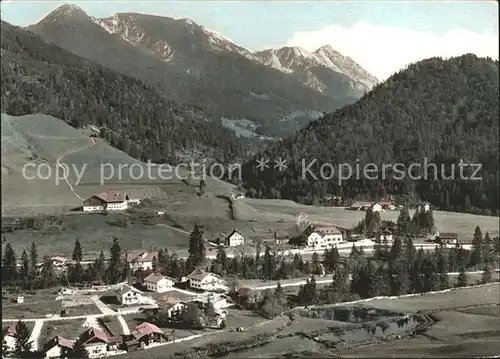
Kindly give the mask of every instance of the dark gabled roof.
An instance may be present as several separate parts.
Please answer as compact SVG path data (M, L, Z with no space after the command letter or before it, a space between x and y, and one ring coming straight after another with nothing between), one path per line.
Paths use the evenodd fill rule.
M64 347L69 349L73 349L75 341L69 340L59 336L56 336L50 340L46 343L44 345L42 351L45 352L56 346Z
M84 344L95 338L103 342L108 343L108 337L106 333L99 329L95 328L89 328L79 336L79 338Z

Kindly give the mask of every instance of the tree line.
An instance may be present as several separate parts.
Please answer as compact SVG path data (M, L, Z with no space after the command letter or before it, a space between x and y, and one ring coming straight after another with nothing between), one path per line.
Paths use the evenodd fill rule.
M238 279L280 280L314 275L317 276L335 272L339 264L349 263L349 270L354 271L366 258L364 251L353 243L349 260L342 260L337 247L323 249L323 254L313 253L311 260L304 260L300 254L286 255L268 245L257 242L254 255L247 254L244 247L230 259L227 255L224 248L219 246L215 260L207 260L203 227L195 225L189 239L188 259L181 258L174 252L170 253L167 249L160 249L152 260L152 270L132 270L125 251L121 248L119 239L115 237L109 250L110 256L107 260L102 250L95 260L84 268L81 262L83 258L83 249L81 243L76 238L72 257L73 263L67 266L67 270L57 271L50 257L46 255L39 265L36 245L33 242L28 251L23 250L20 261L8 240L4 247L2 262L2 280L4 284L18 286L30 290L71 284L76 285L92 283L114 284L124 281L140 281L152 272L161 273L174 278L180 278L187 275L196 269L204 269L227 278L231 287L236 287ZM416 251L413 242L413 237L409 232L407 211L403 208L398 219L398 232L391 247L387 241L381 241L374 246L373 259L375 263L366 268L366 273L372 273L374 269L385 270L392 267L393 273L410 273L410 267L405 267L406 272L402 272L399 267L403 263L407 264L416 262L412 273L436 273L438 263L449 272L457 272L465 268L491 269L496 263L495 259L500 253L500 237L491 238L488 233L483 234L478 226L475 230L472 241L472 249L468 250L458 243L450 248L446 246L437 246L434 252ZM381 267L375 264L386 263ZM396 258L404 260L396 262ZM389 278L393 275L387 272Z

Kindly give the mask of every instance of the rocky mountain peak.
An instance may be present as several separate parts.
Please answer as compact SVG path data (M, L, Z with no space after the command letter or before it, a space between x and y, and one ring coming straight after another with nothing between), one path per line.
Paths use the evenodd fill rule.
M51 21L65 20L70 19L73 21L79 18L88 18L88 15L79 7L75 5L69 4L63 4L55 9L45 17L42 21L48 22Z

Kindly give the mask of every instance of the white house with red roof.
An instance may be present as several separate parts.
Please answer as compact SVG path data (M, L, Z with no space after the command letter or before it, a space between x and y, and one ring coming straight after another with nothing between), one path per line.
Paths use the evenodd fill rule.
M149 290L154 292L161 293L165 292L171 289L175 283L175 279L156 273L152 273L144 279L143 284L145 288Z
M337 227L331 226L318 226L313 228L309 235L308 234L307 243L308 247L323 247L334 246L340 243L344 242L343 235L341 231Z
M64 338L59 336L55 336L43 346L42 352L44 353L44 357L48 359L51 358L65 358L70 351L74 348L74 341L70 340Z
M97 212L106 210L109 211L123 211L129 208L130 204L136 204L140 203L140 199L131 199L128 194L115 190L111 190L111 191L99 193L92 196L87 199L83 202L83 212Z

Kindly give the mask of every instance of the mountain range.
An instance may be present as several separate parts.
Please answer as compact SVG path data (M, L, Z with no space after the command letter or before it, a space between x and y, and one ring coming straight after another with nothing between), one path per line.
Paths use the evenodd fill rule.
M298 128L288 123L284 128L281 120L294 113L303 113L332 111L358 99L377 83L377 79L351 59L342 55L326 45L311 54L302 49L289 47L253 52L235 44L217 33L186 19L180 19L133 13L119 13L107 18L93 18L74 5L62 5L37 23L26 28L44 39L76 54L123 73L140 79L151 85L169 100L199 107L210 117L251 120L271 134L287 135ZM303 124L314 118L306 115L295 117Z

